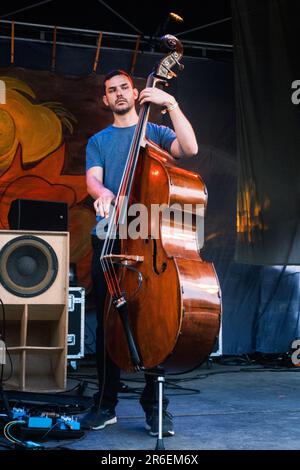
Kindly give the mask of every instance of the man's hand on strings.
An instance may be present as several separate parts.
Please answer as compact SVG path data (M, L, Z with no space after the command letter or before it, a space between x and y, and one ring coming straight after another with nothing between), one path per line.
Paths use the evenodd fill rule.
M110 207L114 200L115 200L115 196L110 190L106 188L102 190L101 195L101 196L97 198L94 202L94 208L96 212L96 214L101 216L102 217L108 218L109 216Z

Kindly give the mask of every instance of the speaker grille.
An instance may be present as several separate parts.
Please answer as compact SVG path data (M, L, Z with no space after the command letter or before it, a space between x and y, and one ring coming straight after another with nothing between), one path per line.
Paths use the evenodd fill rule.
M38 237L29 235L26 235L15 238L4 245L0 252L0 281L6 289L13 294L20 297L32 297L37 296L46 291L53 283L57 277L58 267L58 260L56 254L51 246L45 241Z

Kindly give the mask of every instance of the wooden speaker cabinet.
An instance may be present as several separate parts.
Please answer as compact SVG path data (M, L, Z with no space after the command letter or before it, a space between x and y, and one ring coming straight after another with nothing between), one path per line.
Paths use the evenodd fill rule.
M43 392L60 391L66 389L67 347L68 317L69 246L69 232L18 231L4 230L0 232L0 298L4 304L6 329L5 340L7 348L12 360L12 376L5 384L5 388ZM5 376L10 375L11 367L9 358L6 357Z

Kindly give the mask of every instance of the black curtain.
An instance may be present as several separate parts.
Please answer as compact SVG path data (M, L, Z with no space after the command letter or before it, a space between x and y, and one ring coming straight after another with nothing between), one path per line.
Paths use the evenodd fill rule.
M238 176L238 185L237 240L235 257L238 262L261 265L294 265L300 263L300 139L300 106L298 102L297 82L300 78L299 44L300 34L299 22L300 14L300 0L232 0L234 40L236 92Z

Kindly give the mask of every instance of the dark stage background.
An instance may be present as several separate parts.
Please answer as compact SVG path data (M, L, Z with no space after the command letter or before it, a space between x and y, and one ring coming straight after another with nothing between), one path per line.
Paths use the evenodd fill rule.
M252 1L233 1L234 28L237 32L235 39L235 81L233 60L216 60L193 57L183 59L185 70L171 83L170 92L174 94L195 128L199 144L199 155L193 159L182 160L179 165L200 172L207 186L209 195L205 226L206 241L202 252L203 258L213 261L220 280L223 296L223 319L222 324L223 354L240 355L257 351L265 353L280 353L288 351L292 340L300 336L299 313L299 277L297 240L298 208L297 204L299 139L296 127L299 121L300 106L293 105L291 99L291 79L300 79L300 74L296 70L297 48L291 20L296 13L284 8L284 2L258 2ZM9 66L10 54L10 42L0 38L0 75L21 79L36 92L36 97L29 101L37 103L57 101L73 116L72 133L63 125L61 140L56 149L63 147L63 166L59 178L84 175L84 148L89 135L107 125L109 117L101 107L100 94L101 76L113 68L131 69L132 51L103 49L97 74L91 73L95 49L58 45L55 73L49 72L51 64L51 46L29 42L15 43L15 66ZM89 201L83 193L68 205L86 215L84 219L74 217L73 240L78 232L88 232L92 222ZM138 56L135 72L140 89L157 59L157 54L148 52ZM90 247L86 246L86 250L77 261L82 267L82 280L89 286L87 275ZM92 311L87 313L88 331L94 329ZM93 336L90 331L86 352L93 352ZM151 119L168 124L167 120L154 111ZM0 180L1 197L7 188L1 175ZM54 150L46 156L57 158ZM275 10L267 8L266 3L274 5ZM281 216L285 217L284 223L278 222ZM274 14L278 24L273 27ZM83 219L86 227L77 223ZM77 185L70 180L70 188ZM283 33L278 36L278 26Z

